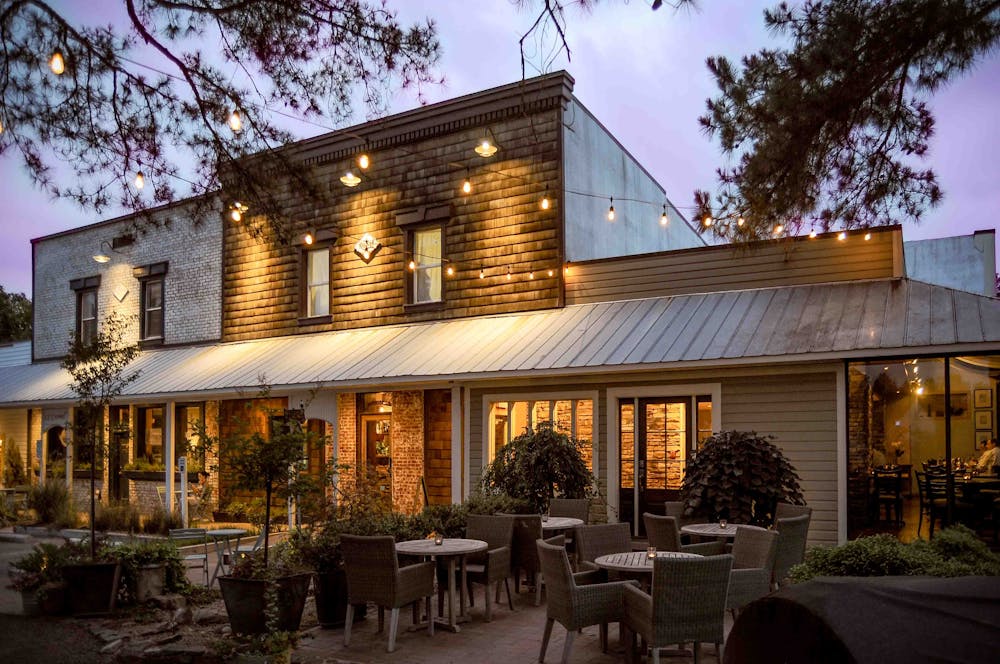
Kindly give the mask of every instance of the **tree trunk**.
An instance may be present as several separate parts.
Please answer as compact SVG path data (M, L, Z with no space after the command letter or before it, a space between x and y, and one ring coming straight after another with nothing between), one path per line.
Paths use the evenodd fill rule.
M90 474L90 538L91 560L92 562L96 561L95 513L95 449L96 445L91 433L90 449L91 453Z
M264 551L264 565L266 570L268 563L268 547L270 515L271 507L272 482L268 481L265 486L266 499L265 506L264 537L263 543Z

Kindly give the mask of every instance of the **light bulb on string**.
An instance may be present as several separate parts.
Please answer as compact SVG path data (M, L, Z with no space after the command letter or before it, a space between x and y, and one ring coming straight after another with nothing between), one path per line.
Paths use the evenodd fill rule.
M228 120L228 124L231 130L235 133L239 133L242 128L242 119L239 111L234 109L229 116Z
M869 232L865 234L864 239L866 241L867 241L871 240L872 234Z
M481 268L479 272L479 279L484 279L485 277L485 271L483 267L481 265Z
M358 156L357 161L358 165L362 170L366 170L370 165L370 158L368 154L363 153Z
M838 234L837 238L840 242L846 240L847 236L846 231L842 231Z
M779 224L774 227L773 232L775 236L779 235L783 232L784 228L783 225Z
M745 224L745 220L743 216L739 216L737 220L737 226L742 228Z
M662 212L660 218L660 226L667 226L669 221L666 208L666 204L663 204Z
M548 196L548 187L546 187L546 190L540 202L540 206L542 210L548 210L550 207L550 200Z
M453 276L454 274L454 270L453 266L449 265L446 269L446 272L447 276Z
M313 232L309 231L304 234L303 240L306 245L312 245L314 242L314 237Z
M706 215L703 219L703 224L706 228L711 227L713 223L713 219L710 215Z
M463 193L470 194L472 190L472 184L467 171L465 177L463 181L462 188Z
M529 280L533 280L535 278L533 268L529 270L528 278Z
M408 266L408 267L410 271L414 271L416 267L416 264L414 260L410 260Z
M607 213L607 217L608 221L614 221L616 217L615 209L613 203L613 197L609 197L610 205Z
M553 277L554 275L554 271L553 269L549 269L547 272L548 277Z
M506 277L509 282L512 278L511 266L509 265L508 265Z
M818 235L817 231L813 228L810 232L808 236L811 239L815 239Z
M136 175L134 180L134 184L136 189L140 190L144 188L145 183L143 171L139 170Z
M63 56L59 51L55 51L51 56L49 63L50 68L53 73L57 75L63 74L65 70L65 64Z

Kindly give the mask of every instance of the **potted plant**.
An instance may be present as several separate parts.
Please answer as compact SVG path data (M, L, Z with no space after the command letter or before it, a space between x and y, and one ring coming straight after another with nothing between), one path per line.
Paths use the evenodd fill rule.
M703 442L696 457L689 461L679 496L686 506L685 515L703 517L713 521L723 517L734 523L771 526L778 502L804 504L797 474L788 460L776 446L770 442L771 437L760 436L755 432L724 431L714 434Z
M521 497L530 502L532 512L537 513L546 512L551 498L558 494L567 498L589 498L596 494L596 482L579 449L589 442L577 439L557 430L552 422L541 422L532 430L526 430L498 451L495 458L484 471L481 486L483 493L490 495L500 494Z
M65 586L62 575L63 567L83 555L82 546L71 543L60 545L43 542L35 546L32 551L11 564L9 569L10 581L9 588L21 593L23 612L29 616L61 613L64 607Z
M104 547L102 552L105 558L118 561L121 565L121 583L119 595L125 603L144 602L165 592L176 592L186 588L188 584L182 560L175 544L169 541L143 541L127 543L111 547Z
M103 454L105 411L114 399L121 395L125 388L139 377L139 371L126 371L139 353L139 345L124 343L128 333L128 321L114 312L106 318L97 334L89 340L80 335L73 335L68 352L61 365L71 376L71 387L77 398L73 425L74 445L88 453L91 460L89 472L90 562L64 566L63 573L69 591L68 598L73 612L90 614L110 612L114 608L120 576L120 564L116 561L102 561L98 559L95 531L96 495L95 461Z
M274 546L274 554L266 561L263 550L238 559L234 564L230 574L219 578L221 590L232 630L235 634L254 635L270 635L279 632L296 632L299 627L308 591L311 575L304 567L297 551L290 542L282 542Z

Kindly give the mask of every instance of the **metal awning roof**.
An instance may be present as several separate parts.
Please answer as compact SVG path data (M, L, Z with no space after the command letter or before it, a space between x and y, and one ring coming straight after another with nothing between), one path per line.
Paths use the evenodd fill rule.
M577 305L560 309L235 342L144 351L134 365L142 373L123 395L130 398L247 393L265 382L274 389L292 388L419 385L437 382L577 373L604 373L684 366L718 366L944 352L1000 352L1000 300L906 279L898 279L721 292ZM55 362L0 368L0 405L15 406L73 399L66 374Z

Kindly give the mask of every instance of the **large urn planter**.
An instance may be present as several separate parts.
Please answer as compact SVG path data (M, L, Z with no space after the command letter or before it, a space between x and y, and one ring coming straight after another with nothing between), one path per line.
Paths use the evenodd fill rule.
M152 598L163 594L166 583L166 565L162 563L143 565L138 568L136 580L136 601L140 603L148 601Z
M233 633L242 634L261 634L267 631L265 610L267 580L247 579L223 576L219 578L220 587ZM308 573L301 573L277 579L278 619L277 629L285 631L298 631L312 575Z
M75 615L102 615L114 611L121 574L121 565L116 561L67 565L63 567L62 574L67 586L67 602L70 612Z
M347 599L348 595L347 590L346 573L341 568L332 572L318 573L314 575L314 593L318 623L324 628L336 628L343 627L346 621ZM364 618L366 613L366 605L360 604L355 606L355 621Z

